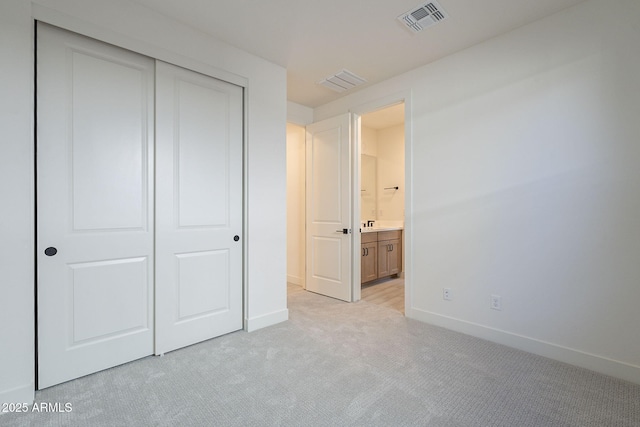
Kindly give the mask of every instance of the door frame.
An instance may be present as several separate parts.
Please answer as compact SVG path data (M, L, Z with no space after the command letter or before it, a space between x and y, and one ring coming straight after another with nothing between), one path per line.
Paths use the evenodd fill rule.
M405 177L404 224L402 244L404 268L403 270L405 282L405 317L411 317L413 294L412 278L413 254L412 249L413 245L412 232L413 228L412 217L413 210L412 185L413 156L412 151L413 142L412 135L412 94L410 90L406 90L362 104L355 106L348 111L352 113L353 163L353 180L352 221L354 225L352 260L352 301L357 301L361 299L360 252L361 237L360 233L355 233L357 224L359 229L361 214L360 189L361 179L360 175L361 169L361 116L365 114L389 107L404 102L404 135L405 157Z

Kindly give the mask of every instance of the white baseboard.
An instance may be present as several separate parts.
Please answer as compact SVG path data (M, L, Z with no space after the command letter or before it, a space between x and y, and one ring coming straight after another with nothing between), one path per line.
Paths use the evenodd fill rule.
M640 384L640 367L623 362L592 354L555 344L470 322L418 309L413 308L408 310L405 316L424 322L514 348L587 369L638 384Z
M25 403L30 405L34 402L35 396L35 387L33 383L30 383L25 385L5 390L0 390L0 403ZM2 415L2 411L0 411L0 416Z
M303 278L291 275L287 275L287 282L290 283L301 286L303 286L304 280L303 282Z
M283 322L288 320L288 309L284 309L264 315L251 318L245 318L245 323L247 332L250 332Z

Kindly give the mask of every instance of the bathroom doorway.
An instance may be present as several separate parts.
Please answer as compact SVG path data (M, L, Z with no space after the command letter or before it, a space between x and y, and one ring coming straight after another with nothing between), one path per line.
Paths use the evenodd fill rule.
M361 276L361 299L365 301L405 313L404 259L405 199L405 109L404 101L393 105L362 114L360 118L360 153L361 157L360 184Z
M352 302L366 298L368 302L388 306L396 311L410 316L412 311L411 273L412 269L411 216L405 216L405 207L411 206L411 179L411 161L411 92L399 92L392 95L351 108L352 154L353 174L351 199L353 208L352 219L348 225L352 231L352 258L351 267L353 278L350 282L352 289ZM312 122L312 118L298 114L287 125L287 281L289 285L288 295L293 295L306 289L306 208L305 204L306 192L305 184L307 169L304 156L305 152L307 124ZM375 175L375 205L365 205L365 216L361 216L361 162L362 156L361 127L364 116L365 154L370 154L374 144L365 137L375 135L375 146L376 168L381 167L380 176ZM362 260L362 235L369 234L364 240L370 239L375 231L375 249L364 250L370 261L375 260L376 276L361 280ZM397 149L392 156L387 155L393 145L382 145L388 136L395 133ZM378 267L378 254L386 251L392 256L382 258L382 275ZM374 226L361 233L362 225L372 219ZM396 167L388 170L389 157L396 160ZM385 226L389 230L374 230ZM378 123L370 124L371 119Z
M287 283L301 289L305 288L304 278L305 274L305 126L287 122L286 133L286 156L287 178Z

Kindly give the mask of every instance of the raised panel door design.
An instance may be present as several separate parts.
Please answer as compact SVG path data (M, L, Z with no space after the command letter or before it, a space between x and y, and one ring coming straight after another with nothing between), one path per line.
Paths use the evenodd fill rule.
M199 82L200 75L195 75L195 81L190 81L188 76L176 81L175 87L176 109L179 113L173 117L176 134L174 152L177 160L175 180L178 212L178 222L180 227L228 227L230 219L229 207L230 155L230 121L228 116L230 104L229 93Z
M315 223L333 224L340 229L343 223L342 200L342 178L339 172L343 162L349 159L342 159L342 146L344 142L341 138L341 127L332 127L314 134L310 143L312 152L310 165L311 177L311 191L309 195L312 201L311 220Z
M140 65L109 56L105 57L84 48L68 46L66 69L70 71L68 101L69 123L71 130L69 156L71 167L68 171L72 189L72 208L73 230L78 231L91 231L121 229L147 229L148 159L148 122L140 118L148 116L147 107L148 95L142 82L149 77Z
M349 114L313 124L307 127L306 148L306 231L307 266L305 280L307 290L351 302L351 233L343 234L342 229L350 229L351 203L351 176L350 157L351 149L349 119Z
M206 316L230 310L229 290L227 285L229 281L229 250L220 250L176 255L177 269L177 287L176 322L188 321L196 317Z
M191 71L158 61L156 65L156 127L157 131L156 182L157 191L156 210L156 336L155 353L160 354L237 330L242 328L242 174L243 88Z
M43 24L38 24L37 65L37 133L38 323L38 387L43 388L152 354L154 331L153 285L154 281L153 220L153 153L154 63L148 58ZM48 256L44 253L46 248L56 248L57 254Z
M312 278L316 279L320 279L340 284L342 276L342 239L333 237L321 237L313 236L311 245L312 255L312 262L311 266Z
M111 339L127 334L149 328L149 297L148 261L146 257L73 264L68 265L71 271L67 296L70 306L69 324L71 328L69 332L70 346L85 345L92 341Z

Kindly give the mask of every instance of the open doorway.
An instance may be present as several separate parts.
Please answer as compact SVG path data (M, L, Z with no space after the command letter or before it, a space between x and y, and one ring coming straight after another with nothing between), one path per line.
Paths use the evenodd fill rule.
M296 292L304 289L347 301L358 301L362 299L362 284L365 284L367 299L370 293L378 294L374 303L385 305L405 315L410 309L411 292L405 292L405 280L410 291L411 252L404 249L410 247L410 233L404 231L410 229L410 219L405 220L404 205L410 202L410 182L404 181L410 172L410 163L405 165L405 157L410 155L410 146L404 142L410 138L410 101L410 94L402 93L357 107L348 114L321 120L305 127L287 123L287 202L288 206L287 273L290 295L293 286ZM314 152L315 143L327 145L335 142L330 136L340 135L342 140L349 143L351 156L340 149L340 159L348 159L352 165L351 178L344 180L332 179L331 175L318 178L312 173L318 182L334 183L326 193L321 206L327 207L326 201L349 181L351 193L346 204L343 199L342 206L351 205L352 209L348 219L343 214L343 222L332 224L331 235L322 238L322 242L337 240L340 234L351 242L351 248L338 253L351 253L348 268L351 272L347 278L339 281L350 289L351 298L333 296L329 293L309 288L308 278L309 254L309 218L305 218L310 211L308 203L315 191L309 189L310 172L319 166L304 156ZM371 204L364 203L364 215L361 217L361 133L364 135L364 154L374 154L377 169L379 162L382 169L375 173L375 202ZM361 240L362 235L367 235L364 243L372 243L367 240L375 236L375 248L363 252L371 256L369 260L375 259L375 277L368 275L361 280L362 261ZM322 163L331 165L343 162L327 155L332 160ZM395 293L388 289L382 295L377 292L393 285ZM349 128L349 137L337 130ZM336 146L329 154L335 155L338 151ZM363 227L371 221L372 227ZM364 127L361 132L361 125L364 117ZM390 135L392 141L385 144Z
M287 123L286 136L287 200L287 281L290 286L305 288L304 278L305 274L305 127L291 123Z
M405 161L405 118L404 103L399 103L394 105L361 115L360 142L361 163L360 174L360 187L361 269L361 300L384 306L404 313L405 298L404 275L404 253Z

